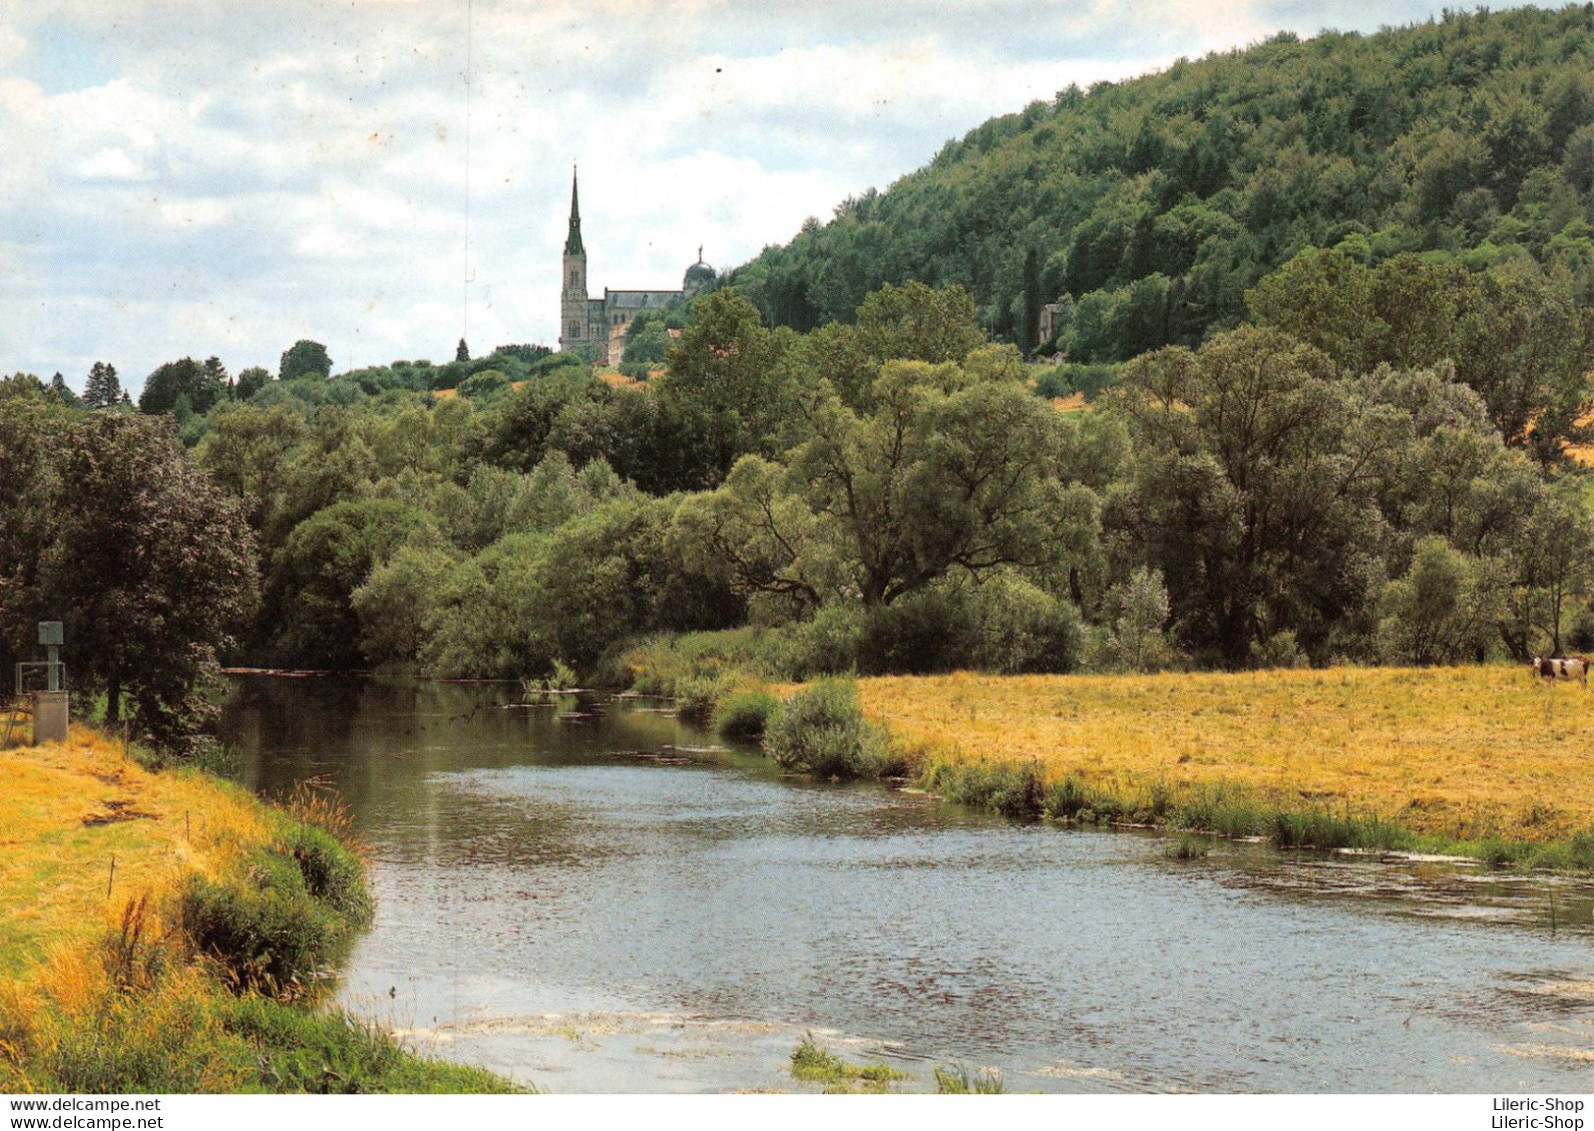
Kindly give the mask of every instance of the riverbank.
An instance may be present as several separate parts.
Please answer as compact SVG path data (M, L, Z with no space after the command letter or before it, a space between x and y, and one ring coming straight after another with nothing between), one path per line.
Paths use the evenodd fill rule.
M1586 741L1594 715L1594 696L1576 684L1544 685L1514 665L1447 668L1355 668L1121 675L988 676L973 673L858 679L862 713L890 734L889 753L862 750L843 776L895 776L949 799L1019 817L1158 827L1237 838L1264 838L1281 846L1455 854L1501 865L1594 871L1594 760ZM716 656L699 657L660 643L631 654L638 685L675 692L684 709L707 719L754 692L758 682Z
M241 788L193 769L152 771L117 743L77 726L68 744L0 751L0 780L6 782L0 852L0 1092L502 1091L511 1086L488 1073L413 1056L382 1030L323 1006L337 963L371 912L362 869L337 803L309 790L284 807L265 805Z
M1264 836L1282 844L1456 853L1501 863L1594 870L1594 764L1586 745L1594 697L1575 685L1544 687L1513 666L1429 669L1363 668L1142 676L944 676L864 679L859 684L864 711L906 744L920 778L957 798L986 799L1063 818L1144 823L1240 836Z

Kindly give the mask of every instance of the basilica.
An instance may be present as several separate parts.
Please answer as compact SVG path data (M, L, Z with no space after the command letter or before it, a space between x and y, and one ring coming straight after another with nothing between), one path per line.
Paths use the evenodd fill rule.
M713 268L703 262L700 247L698 261L686 269L681 290L604 289L602 298L587 297L587 259L581 235L577 179L573 172L571 205L568 233L563 252L559 348L564 350L590 343L598 344L598 361L606 365L621 360L627 326L641 311L660 309L674 301L695 296L714 276Z

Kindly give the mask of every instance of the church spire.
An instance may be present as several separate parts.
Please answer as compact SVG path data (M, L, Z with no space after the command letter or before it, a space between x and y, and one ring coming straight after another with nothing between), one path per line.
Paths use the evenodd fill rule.
M572 196L567 239L564 249L564 255L584 255L584 249L581 236L577 184L577 171L573 165L572 184Z

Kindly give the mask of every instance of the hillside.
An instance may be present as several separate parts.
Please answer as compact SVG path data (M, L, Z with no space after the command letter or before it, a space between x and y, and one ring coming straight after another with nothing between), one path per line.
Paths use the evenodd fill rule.
M786 246L771 247L730 276L772 322L804 330L831 320L850 321L863 296L883 283L961 284L971 290L992 333L1026 347L1040 346L1039 307L1062 300L1055 341L1074 361L1116 361L1168 343L1191 343L1243 320L1245 289L1305 248L1339 246L1368 263L1411 251L1460 258L1473 268L1527 256L1587 294L1594 263L1589 219L1594 164L1594 8L1469 13L1369 36L1330 33L1302 42L1290 34L1120 84L1100 83L986 122L886 190L848 199L826 225L813 220Z

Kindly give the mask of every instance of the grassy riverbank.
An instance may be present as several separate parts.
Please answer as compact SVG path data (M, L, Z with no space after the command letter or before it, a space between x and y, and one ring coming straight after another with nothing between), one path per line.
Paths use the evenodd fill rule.
M233 785L193 770L150 771L105 738L75 727L70 744L0 751L0 815L0 1092L497 1091L509 1086L488 1073L420 1058L402 1049L381 1030L323 1006L336 964L370 912L362 865L348 845L340 808L310 791L283 808L266 806Z
M1077 819L1122 820L1270 838L1281 844L1451 851L1497 861L1585 869L1594 868L1594 762L1587 739L1594 719L1594 696L1573 685L1542 687L1515 667L1488 666L1433 669L1346 668L1317 671L1170 674L1155 676L991 677L968 675L860 680L863 710L906 745L919 777L952 796Z
M952 767L1032 763L1045 789L1070 777L1087 787L1126 794L1161 788L1179 793L1247 790L1263 801L1352 812L1398 824L1416 834L1467 840L1496 838L1546 842L1568 839L1594 826L1594 762L1589 745L1594 696L1573 685L1543 687L1515 667L1489 666L1433 669L1346 668L1323 671L1171 674L1157 676L989 677L961 674L942 677L865 679L859 683L864 711L922 752L920 760Z
M1594 871L1594 695L1575 685L1544 686L1515 665L1417 669L1373 668L1139 675L873 677L857 681L862 714L889 735L859 730L855 751L826 750L822 772L859 776L899 775L953 800L1018 816L1044 816L1086 823L1149 825L1236 837L1264 837L1279 845L1455 853L1502 864ZM630 657L638 682L676 693L699 717L728 717L728 706L760 693L731 655L699 654L659 640ZM792 768L814 770L811 754L786 756ZM805 725L813 735L841 733L818 718ZM852 711L837 698L829 713Z

